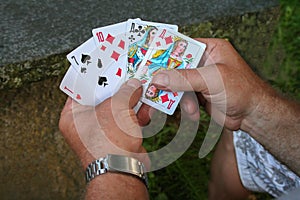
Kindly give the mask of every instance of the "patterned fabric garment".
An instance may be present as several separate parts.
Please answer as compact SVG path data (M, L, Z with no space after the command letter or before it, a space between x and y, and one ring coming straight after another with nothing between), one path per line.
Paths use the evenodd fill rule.
M251 136L244 132L239 130L233 132L233 137L236 155L240 177L243 184L246 188L252 191L259 192L266 192L275 197L278 197L287 192L295 188L300 187L300 179L298 176L277 160L257 142Z

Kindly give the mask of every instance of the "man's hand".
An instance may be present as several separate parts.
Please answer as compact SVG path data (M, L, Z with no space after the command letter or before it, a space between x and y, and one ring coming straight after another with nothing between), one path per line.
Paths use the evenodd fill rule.
M199 102L216 121L228 128L232 130L236 130L240 128L243 120L253 111L262 97L271 91L270 87L266 84L255 74L244 60L240 56L228 41L221 39L197 39L200 41L207 44L207 48L201 62L202 67L194 69L182 70L176 70L162 71L152 78L152 82L157 88L166 90L177 91L189 91L196 92ZM199 119L198 102L193 101L186 96L182 100L184 109L193 119Z
M300 174L300 136L299 132L300 128L300 104L284 98L280 95L266 83L256 75L228 41L221 39L197 39L207 44L207 48L201 63L204 67L186 70L166 70L159 73L153 77L152 82L158 89L177 91L189 91L196 92L200 105L204 106L207 112L211 115L214 120L228 129L233 130L241 129L247 132L267 149L282 162L289 166L295 173ZM182 106L192 119L199 119L199 104L187 96L182 99Z
M91 162L100 157L104 157L107 153L114 154L125 155L137 158L138 159L146 164L149 162L147 156L145 156L146 151L142 146L142 136L141 129L134 111L133 108L140 98L142 90L140 82L137 80L133 79L124 84L116 94L95 107L83 106L75 102L69 98L66 103L62 111L59 126L61 131L67 142L79 157L82 162L84 168Z

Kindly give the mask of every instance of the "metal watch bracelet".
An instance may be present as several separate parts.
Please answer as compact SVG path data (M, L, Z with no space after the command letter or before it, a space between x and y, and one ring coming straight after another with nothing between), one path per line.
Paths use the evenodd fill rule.
M108 154L105 158L100 158L94 161L87 166L85 174L86 174L86 179L87 183L88 183L97 176L108 172L113 172L126 173L135 176L144 182L147 188L148 188L148 181L147 177L143 163L134 158L129 157L120 155Z

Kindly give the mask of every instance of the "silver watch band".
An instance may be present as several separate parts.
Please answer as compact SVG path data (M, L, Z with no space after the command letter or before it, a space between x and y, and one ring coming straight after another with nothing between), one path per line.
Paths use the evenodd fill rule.
M86 179L87 183L89 182L97 176L103 174L107 172L112 172L127 173L135 176L139 178L146 184L146 185L148 189L148 183L147 176L145 172L143 163L142 163L136 159L130 157L119 155L108 154L106 157L97 159L88 165L86 169Z

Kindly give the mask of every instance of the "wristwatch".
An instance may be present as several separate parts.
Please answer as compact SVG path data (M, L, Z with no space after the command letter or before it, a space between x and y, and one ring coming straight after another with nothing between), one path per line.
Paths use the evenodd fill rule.
M129 157L120 155L109 154L103 158L100 158L90 163L86 169L86 179L87 183L88 183L97 176L105 173L108 172L124 173L127 174L132 175L138 178L145 183L145 184L148 189L148 181L147 177L143 163L134 158Z

